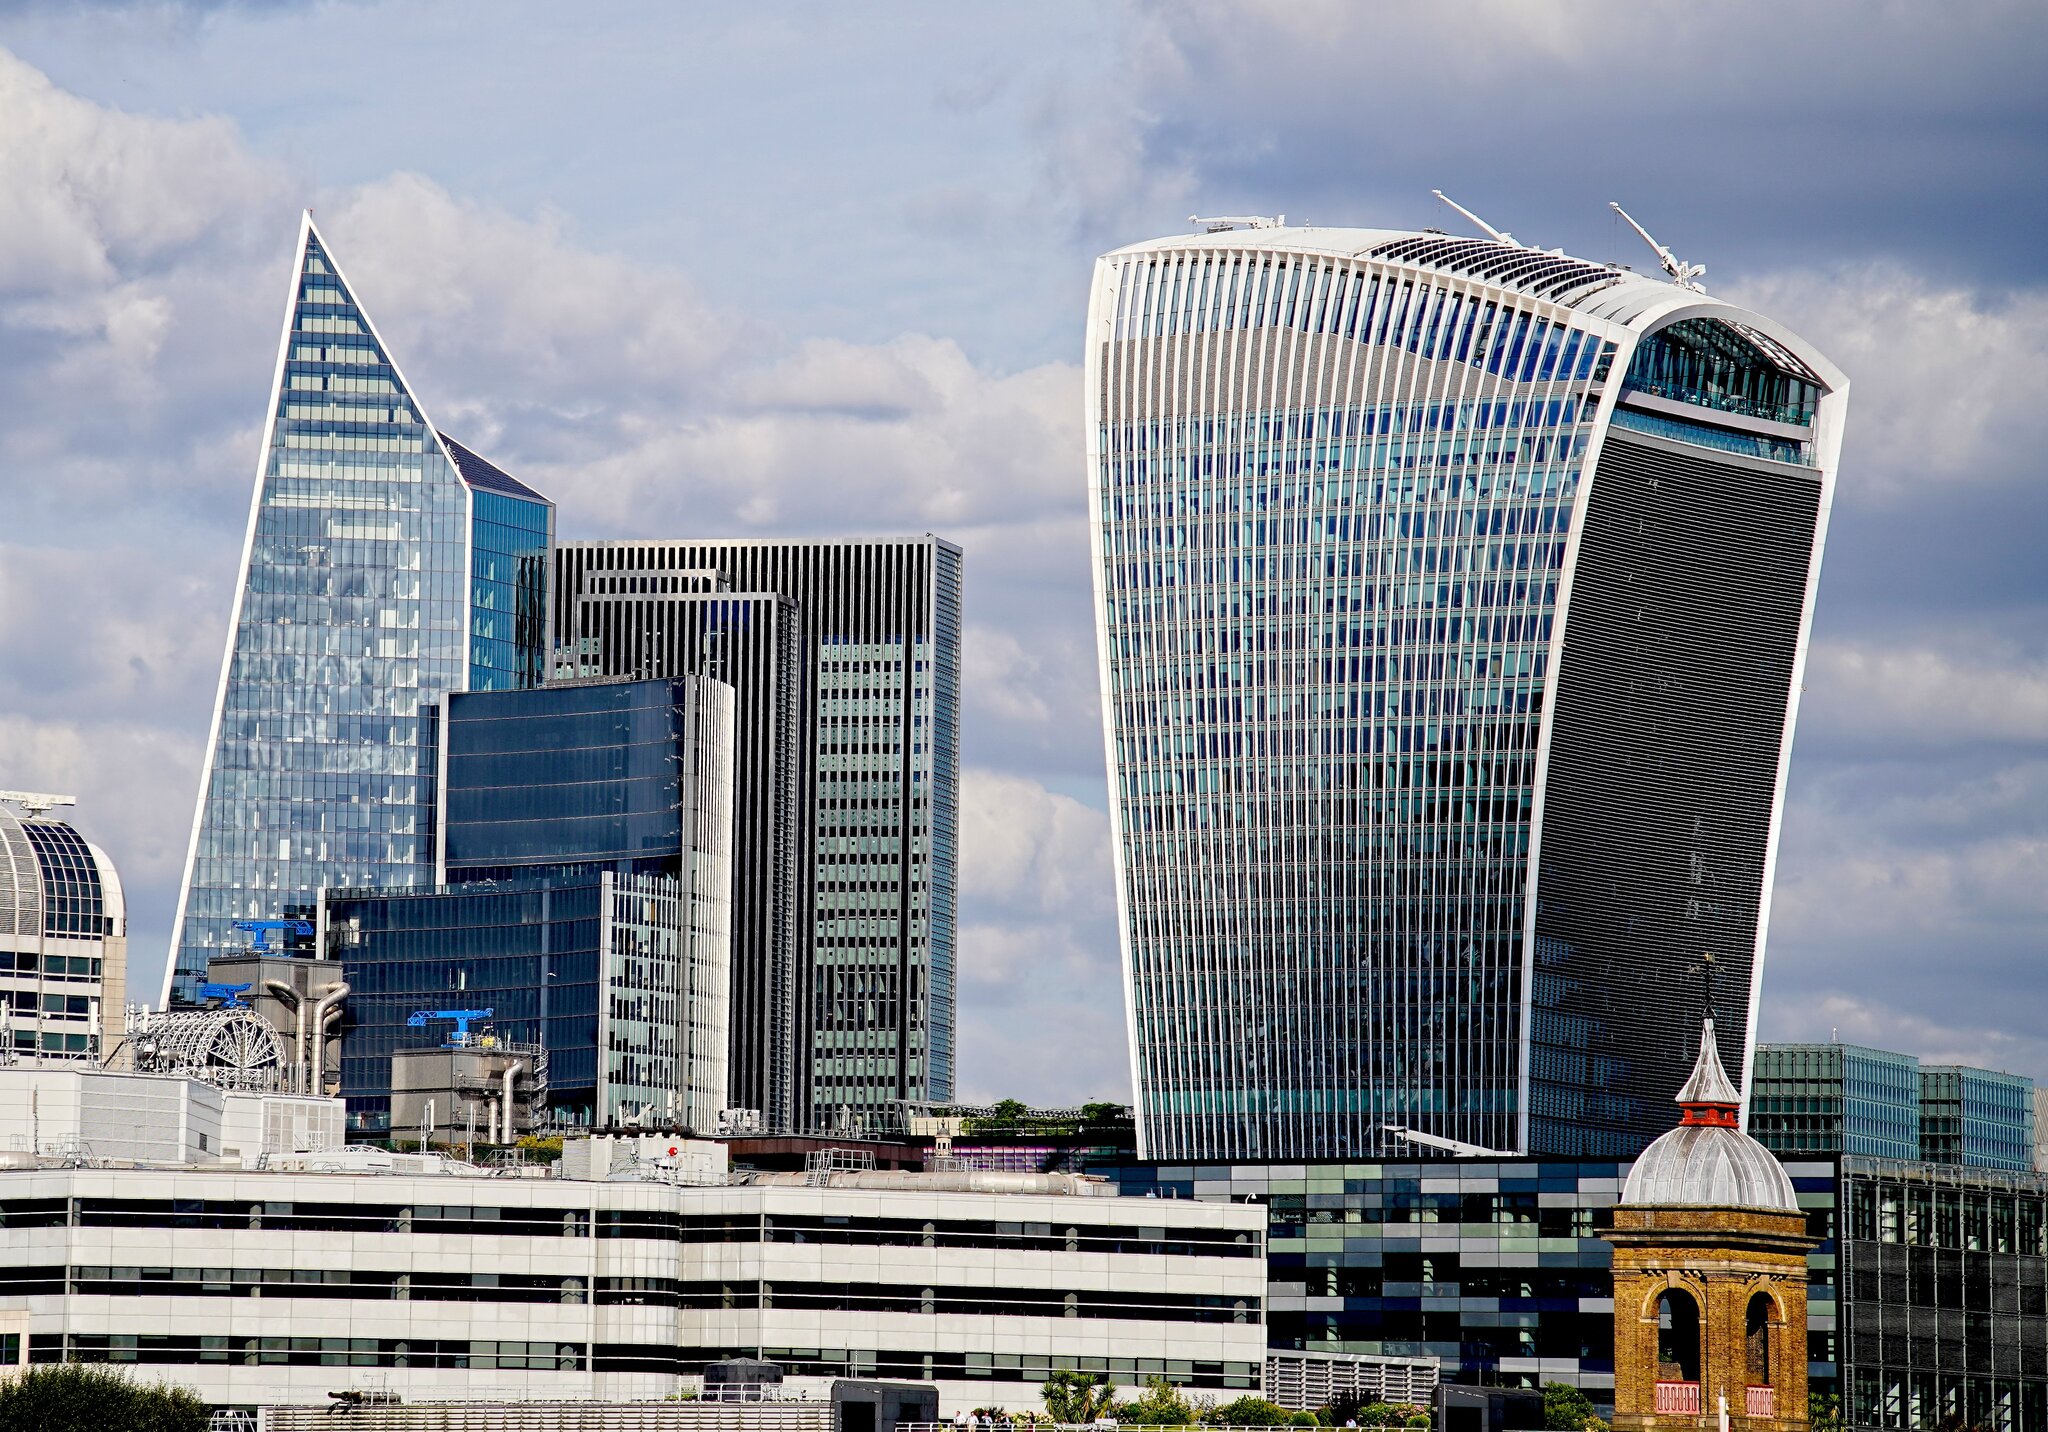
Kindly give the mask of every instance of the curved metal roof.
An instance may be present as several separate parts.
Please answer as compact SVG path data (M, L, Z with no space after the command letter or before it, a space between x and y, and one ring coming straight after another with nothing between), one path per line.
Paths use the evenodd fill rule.
M1621 1199L1623 1205L1679 1205L1798 1212L1796 1195L1788 1175L1772 1153L1733 1124L1740 1097L1721 1064L1712 1018L1705 1020L1696 1067L1675 1100L1688 1109L1687 1121L1651 1143L1632 1165ZM1727 1122L1695 1122L1700 1111L1717 1111Z
M1229 249L1298 253L1385 262L1472 280L1536 300L1553 302L1593 318L1644 331L1687 316L1711 317L1734 325L1777 362L1837 393L1847 387L1847 376L1811 345L1768 318L1721 299L1679 285L1658 274L1638 272L1620 265L1589 261L1555 251L1428 231L1300 226L1263 226L1166 236L1123 246L1104 257L1153 252Z

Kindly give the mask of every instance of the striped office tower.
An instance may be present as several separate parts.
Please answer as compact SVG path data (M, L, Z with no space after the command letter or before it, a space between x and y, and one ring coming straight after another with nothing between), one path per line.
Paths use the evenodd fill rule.
M1668 1098L1691 1062L1684 1040L1710 954L1738 1068L1746 1073L1791 738L1847 395L1843 374L1780 324L1675 283L1500 241L1251 222L1122 248L1098 261L1086 334L1088 483L1124 965L1142 1148L1159 1159L1368 1157L1407 1146L1402 1129L1487 1150L1626 1157L1669 1125Z

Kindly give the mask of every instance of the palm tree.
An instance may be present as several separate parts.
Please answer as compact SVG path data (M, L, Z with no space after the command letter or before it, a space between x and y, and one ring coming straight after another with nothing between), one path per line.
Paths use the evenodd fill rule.
M1115 1393L1104 1373L1062 1370L1054 1372L1041 1388L1044 1406L1051 1419L1057 1423L1071 1425L1091 1424L1109 1415L1115 1403Z

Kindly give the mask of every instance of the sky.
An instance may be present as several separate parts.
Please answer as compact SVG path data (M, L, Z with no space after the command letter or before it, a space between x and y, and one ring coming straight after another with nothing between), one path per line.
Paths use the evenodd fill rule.
M1647 253L1606 207L1618 199L1727 298L1773 315L1851 374L1850 414L1788 794L1761 1014L1765 1039L1840 1039L2048 1076L2048 288L2040 269L2048 202L2048 7L2012 4L1264 0L955 4L122 3L0 1L0 787L76 793L75 823L116 858L129 894L135 985L151 989L163 964L218 674L300 208L310 207L436 424L556 499L565 538L942 534L968 554L959 952L960 1094L1059 1104L1128 1094L1085 528L1079 354L1090 264L1108 248L1185 229L1190 213L1286 213L1292 222L1458 228L1434 187L1527 242L1644 267Z

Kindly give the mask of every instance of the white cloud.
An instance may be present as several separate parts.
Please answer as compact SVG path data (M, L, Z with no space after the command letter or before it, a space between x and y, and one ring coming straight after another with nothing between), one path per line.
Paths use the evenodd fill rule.
M1980 747L1987 743L2048 743L2048 669L2018 649L1972 640L1966 635L1944 650L1904 640L1836 640L1815 643L1806 672L1800 739L1822 738L1831 749L1848 742L1897 754L1920 747Z
M1912 272L1894 263L1875 263L1829 272L1794 271L1754 279L1729 289L1731 299L1779 319L1826 352L1851 381L1842 500L1910 506L1937 494L2032 479L2048 424L2038 396L2048 389L2048 291L1993 295Z
M756 289L775 274L623 257L558 213L514 214L415 173L315 193L220 120L134 116L64 93L20 60L0 53L0 539L0 770L9 782L79 787L82 822L129 871L138 924L166 939L268 381L295 205L309 193L340 258L437 420L558 499L566 536L940 532L967 548L969 573L960 953L963 1089L1053 1100L1121 1089L1127 1081L1106 818L1065 794L1101 781L1076 364L992 365L940 323L868 344L777 332L757 318ZM1371 17L1322 0L1306 5L1201 3L1136 19L1104 66L1118 92L1080 81L1013 102L1036 156L998 192L965 162L931 196L960 217L942 265L958 308L1077 333L1090 247L1171 229L1192 206L1235 208L1296 185L1366 207L1391 162L1416 144L1459 173L1493 153L1507 107L1571 105L1570 76L1675 28L1718 23L1685 8L1612 6L1593 24L1558 6L1398 7ZM1909 626L1823 639L1810 663L1769 976L1783 1017L1810 1033L1849 991L1888 1037L1990 1049L2048 1015L2034 1005L2048 836L2048 676L2028 643L1960 635L1991 614L2037 628L2039 573L2009 573L2002 594L1954 553L1955 599ZM1857 516L1881 507L1911 519L1962 493L2016 511L2039 482L2048 298L1981 289L1896 262L1781 268L1727 289L1812 337L1855 378L1849 448L1822 606L1857 562L1925 569L1941 552L1857 553L1843 546ZM1541 88L1502 77L1458 125L1412 119L1456 74L1510 76L1542 52ZM1358 59L1422 46L1443 59L1357 87ZM1808 55L1789 45L1739 70L1752 87ZM1020 288L1042 312L1019 316L1005 263L1040 265ZM1673 181L1720 193L1690 155ZM906 288L929 279L919 255L901 260ZM1067 273L1071 312L1040 299ZM1520 219L1441 180L1501 223Z
M173 120L124 114L65 93L28 63L0 49L0 231L0 294L50 295L108 286L140 266L150 266L212 235L252 198L268 194L277 181L272 168L251 156L233 127L221 119Z

